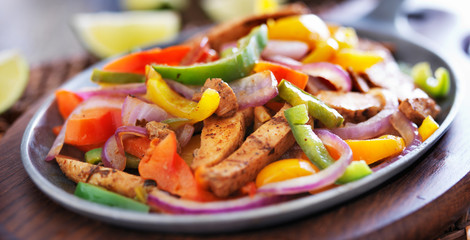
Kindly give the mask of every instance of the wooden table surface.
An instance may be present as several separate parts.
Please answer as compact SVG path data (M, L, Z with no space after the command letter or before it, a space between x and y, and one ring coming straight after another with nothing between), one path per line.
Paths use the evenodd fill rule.
M27 174L21 162L20 143L25 128L35 111L41 104L42 100L27 103L32 105L9 129L0 141L0 239L149 239L290 239L429 239L436 238L466 212L470 206L470 159L469 155L470 128L466 126L470 121L470 98L465 98L460 111L448 131L434 146L432 150L424 154L417 162L401 173L370 191L348 202L297 220L262 229L223 234L202 235L172 234L138 231L114 226L76 214L53 202L36 187ZM68 71L40 77L50 79L52 89L57 84L89 64L88 60L77 65L62 64L69 67ZM35 88L30 85L29 93L34 94ZM468 84L463 86L465 92L470 91Z

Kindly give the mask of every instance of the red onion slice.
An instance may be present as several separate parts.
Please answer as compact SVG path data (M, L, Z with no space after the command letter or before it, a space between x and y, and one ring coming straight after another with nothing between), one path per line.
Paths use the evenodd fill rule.
M173 196L163 191L157 190L153 190L147 197L148 204L155 207L161 211L169 213L180 214L217 214L241 211L266 206L287 200L289 197L285 196L275 195L257 194L253 197L246 196L238 199L209 202L199 202L181 199Z
M146 87L145 83L133 83L131 84L122 84L110 87L104 87L95 89L79 91L75 93L85 100L95 96L119 96L134 95L145 94L146 92Z
M194 93L199 92L202 86L190 85L186 85L176 81L168 79L165 79L165 82L176 92L180 94L187 99L192 99Z
M390 121L392 125L400 134L403 138L407 147L411 145L416 141L422 142L421 141L421 139L418 133L418 129L415 124L408 119L401 111L397 111L391 116Z
M338 91L342 91L346 92L351 91L352 86L352 82L349 74L338 65L326 62L319 62L313 63L303 65L300 70L309 75L313 77L320 77L326 80L332 84Z
M53 144L45 159L47 161L53 160L60 152L63 146L65 138L66 127L68 122L71 117L82 112L83 111L88 109L99 108L118 108L120 109L123 103L123 98L116 98L100 96L96 96L98 97L93 97L89 98L78 105L65 121L61 130L53 143Z
M302 68L303 64L291 58L284 56L279 55L276 55L263 58L268 61L280 64L293 69L298 70Z
M277 40L269 40L267 45L262 52L263 58L268 58L274 56L283 56L288 57L295 60L299 60L307 54L309 47L306 43L299 41Z
M148 132L145 128L134 126L122 126L116 129L115 134L108 139L105 144L102 151L102 161L105 167L108 167L120 170L124 170L126 165L126 158L125 154L122 140L125 135L132 135L137 136L144 137L148 136Z
M383 90L375 90L370 92L373 94L381 94L385 101L385 105L383 109L377 114L366 121L356 124L347 124L343 127L329 130L343 139L367 139L375 137L380 135L386 132L391 126L390 122L390 118L393 113L397 112L398 106L398 99L394 94L389 91L381 89Z
M273 98L278 95L277 81L271 71L265 71L256 73L249 76L229 83L230 87L232 88L235 93L239 105L239 109L243 109L248 107L252 107L259 106L263 105Z
M168 113L157 105L155 104L145 102L137 97L127 96L122 106L122 113L121 111L122 121L123 125L130 126L134 126L140 120L146 120L143 122L157 121L161 121L166 119L170 117Z
M292 194L296 194L314 190L334 183L344 172L352 159L352 151L348 144L340 138L327 130L315 130L315 132L325 145L334 146L340 153L340 158L333 164L319 172L311 175L268 184L263 186L258 189L258 193L282 194L280 195Z
M194 126L190 124L186 124L182 127L181 127L178 129L176 131L177 138L181 148L187 145L194 133L195 128L194 127Z

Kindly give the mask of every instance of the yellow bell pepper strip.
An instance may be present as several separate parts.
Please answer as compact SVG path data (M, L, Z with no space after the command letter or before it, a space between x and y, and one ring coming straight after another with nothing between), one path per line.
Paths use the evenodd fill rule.
M447 96L450 90L450 78L448 70L440 66L435 72L433 77L429 63L425 62L420 62L412 67L411 74L414 80L415 84L419 86L422 89L433 97L443 97Z
M153 102L169 113L177 117L189 119L192 124L204 120L213 114L218 107L220 101L220 97L217 91L209 88L203 94L200 101L198 103L187 99L183 97L171 89L161 77L158 73L154 72L147 75L151 76L147 81L147 97ZM148 68L150 71L156 71L151 68Z
M296 106L302 104L306 104L308 109L308 113L313 117L317 119L323 123L326 127L331 128L339 127L343 123L344 119L335 109L331 108L321 101L316 98L310 94L298 88L291 83L283 79L278 86L279 92L279 96L290 104Z
M339 47L338 43L335 39L331 38L330 38L325 41L319 41L314 50L309 53L303 60L302 58L302 63L307 64L305 63L319 62L330 61L335 55L336 51L338 51Z
M264 167L257 175L255 183L258 188L269 183L277 182L299 177L310 175L314 173L320 171L310 161L302 159L284 159L272 163Z
M220 78L227 82L245 77L249 75L260 56L261 52L267 44L267 29L266 25L262 25L256 28L255 28L246 36L238 41L238 51L235 53L226 57L213 62L188 66L178 66L156 65L152 65L155 70L161 74L163 78L175 80L184 84L195 85L203 85L208 78Z
M439 128L439 124L429 115L424 119L422 123L418 129L418 132L424 142L430 136Z
M346 48L353 48L357 47L359 41L358 37L354 28L348 27L338 27L334 32L332 37L336 40L339 45L339 49Z
M350 163L350 164L346 169L344 173L340 178L336 180L336 184L343 184L355 181L360 179L372 173L371 169L365 161L354 161Z
M344 140L350 147L353 153L353 160L358 161L363 160L369 165L385 158L392 156L397 155L401 153L405 147L405 143L403 139L399 137L391 135L385 135L378 138L371 139L365 140Z
M314 164L320 169L323 169L334 163L334 159L330 155L328 151L320 139L313 131L311 126L307 124L309 118L307 110L307 106L305 104L301 104L294 107L288 109L284 111L284 115L290 126L295 139L309 160Z
M75 190L74 195L83 199L91 201L97 203L114 207L122 208L124 209L141 212L149 212L149 206L148 206L137 201L107 190L101 187L95 186L87 183L79 182Z
M98 69L94 69L91 78L92 81L96 83L118 84L137 83L141 83L145 82L145 76L141 74L132 73L116 72L103 71Z
M349 66L356 72L363 72L370 67L384 60L384 57L380 53L371 51L361 51L363 50L344 48L346 49L340 49L336 54L332 62L341 66L346 70Z
M272 20L267 22L268 26L269 39L291 40L295 40L302 41L307 43L313 48L316 46L318 41L324 41L330 37L330 33L328 28L324 21L317 16L313 14L307 14L305 15L291 16L289 17L281 18L275 21Z

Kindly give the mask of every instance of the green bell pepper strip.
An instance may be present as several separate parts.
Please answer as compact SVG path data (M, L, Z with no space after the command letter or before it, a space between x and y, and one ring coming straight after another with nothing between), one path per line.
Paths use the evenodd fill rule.
M311 162L321 169L324 169L334 163L334 159L330 155L320 139L313 131L311 126L307 124L309 119L306 104L301 104L294 107L288 109L284 111L284 115L286 118L291 128L291 130L297 142L308 158Z
M91 201L97 203L110 206L141 212L149 212L149 206L146 205L134 200L104 189L104 188L81 182L79 182L75 190L74 195L83 199Z
M411 71L411 75L413 78L416 85L417 85L426 92L433 97L439 98L447 96L450 90L450 75L447 69L443 67L439 67L434 73L434 78L432 75L432 71L429 62L421 62L414 65Z
M279 96L290 104L296 106L302 104L306 104L308 109L308 113L313 117L317 119L325 125L326 127L331 128L339 127L343 123L344 119L335 109L331 108L321 101L316 98L310 94L300 89L291 83L283 79L278 86Z
M324 169L334 163L334 159L330 155L328 151L319 138L313 131L311 126L307 124L308 120L309 120L307 108L305 104L301 104L284 111L284 115L289 123L292 132L296 141L310 161L320 169ZM346 169L345 173L335 182L338 184L342 184L354 181L366 176L372 173L372 171L368 165L363 161L353 161Z
M141 83L145 82L145 77L144 75L132 73L116 72L103 71L98 69L94 69L91 78L92 81L96 83L122 84L133 83Z
M197 64L189 66L181 66L151 65L163 78L172 79L184 84L195 85L203 85L208 78L220 78L227 82L245 77L249 75L260 56L261 52L267 44L268 39L267 34L267 26L264 24L254 29L246 36L238 41L238 51L231 55L213 62L202 64Z
M85 153L85 161L88 163L96 165L102 161L102 155L101 157L102 152L102 148L96 148L91 150L90 150ZM126 158L126 168L138 168L138 166L140 162L140 158L134 156L130 154L127 153L125 154Z
M348 167L346 169L343 175L338 179L336 181L337 184L344 184L346 183L355 181L360 179L372 173L372 171L365 161L361 160L362 161L352 161Z
M97 164L101 162L102 160L101 153L102 155L102 148L97 148L90 150L85 153L85 161L88 163L93 164Z

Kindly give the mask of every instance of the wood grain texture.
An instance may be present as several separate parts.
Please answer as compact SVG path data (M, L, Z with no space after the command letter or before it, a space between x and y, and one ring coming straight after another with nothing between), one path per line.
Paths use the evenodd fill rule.
M470 110L462 108L449 130L435 145L432 150L426 153L413 165L390 180L365 194L343 204L297 220L268 228L227 234L199 235L166 234L162 233L138 231L114 226L76 214L53 202L34 185L23 168L20 155L20 143L25 127L42 101L32 101L26 113L11 126L0 143L0 239L104 239L149 239L278 239L431 239L437 237L467 211L470 204L470 162L468 144L470 133L470 128L466 127L470 119ZM62 63L68 70L53 74L40 74L42 81L48 82L54 88L68 76L74 75L71 69L81 70L73 65L78 61L85 66L91 62L84 63L82 59L72 63ZM465 229L447 237L461 237ZM463 106L470 104L470 99L465 99ZM52 69L48 66L42 69Z

